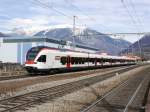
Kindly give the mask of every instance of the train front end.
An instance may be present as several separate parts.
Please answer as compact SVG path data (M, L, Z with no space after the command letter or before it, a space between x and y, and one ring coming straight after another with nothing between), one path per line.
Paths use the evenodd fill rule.
M42 52L43 50L41 49L44 49L44 46L40 46L36 47L33 47L27 52L26 57L25 68L28 72L29 73L38 73L46 71L48 69L44 69L46 68L46 53Z

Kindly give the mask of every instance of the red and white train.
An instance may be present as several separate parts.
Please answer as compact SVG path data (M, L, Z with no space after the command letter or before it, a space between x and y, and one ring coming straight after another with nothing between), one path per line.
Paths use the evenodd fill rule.
M66 69L80 68L91 67L95 67L108 66L119 65L134 64L137 62L136 58L131 58L123 56L115 56L90 53L84 52L79 52L65 49L49 48L51 47L42 46L38 46L36 47L32 47L27 53L26 58L25 67L29 73L46 72L51 70Z

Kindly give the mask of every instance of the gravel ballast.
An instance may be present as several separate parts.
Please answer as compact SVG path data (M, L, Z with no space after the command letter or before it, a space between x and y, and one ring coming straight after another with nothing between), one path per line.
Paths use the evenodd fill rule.
M90 74L90 70L89 73L83 71L83 73L78 72L80 73L79 74L75 73L61 75L47 76L32 77L28 78L17 79L5 81L0 81L0 99L3 99L19 95L25 94L31 92L40 90L48 88L55 86L60 85L67 83L72 82L79 80L88 78L93 77L98 75L102 75L108 73L126 68L128 67L124 67L122 68L121 68L110 70L109 69L106 71L105 72L101 70L95 70L99 73L96 73Z
M144 70L146 68L150 66L142 66L121 74L121 75L116 73L116 76L110 78L103 81L97 83L93 85L85 87L85 88L72 93L56 99L52 101L47 102L28 109L26 112L77 112L81 110L81 108L82 108L88 105L92 102L96 100L96 99L104 94L110 90L118 85L118 84L127 79L134 76L135 75L140 71ZM51 86L47 83L45 83L44 87L47 86ZM80 80L78 79L70 79L73 80ZM42 85L37 85L37 87L40 86ZM35 89L33 86L32 90L34 88L35 90L36 86ZM90 77L92 76L87 76ZM81 78L83 78L82 76ZM63 83L62 81L61 83Z

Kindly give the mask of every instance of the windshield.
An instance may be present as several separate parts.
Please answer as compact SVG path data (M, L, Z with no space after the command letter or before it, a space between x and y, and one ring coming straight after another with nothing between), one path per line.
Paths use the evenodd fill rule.
M30 49L27 54L26 59L29 60L34 60L36 56L41 49L40 47L34 47Z

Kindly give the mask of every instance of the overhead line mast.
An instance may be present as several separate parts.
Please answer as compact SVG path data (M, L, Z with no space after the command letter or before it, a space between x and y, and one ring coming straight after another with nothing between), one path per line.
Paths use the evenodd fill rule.
M75 49L76 44L75 46L75 40L76 32L75 34L76 26L76 17L78 16L73 16L73 37L72 35L73 41L73 47L74 51Z

